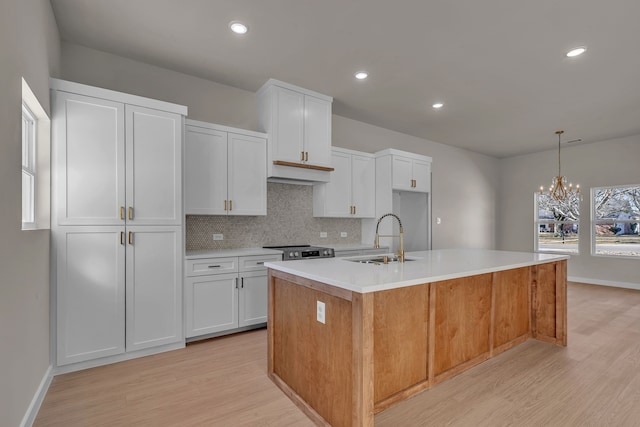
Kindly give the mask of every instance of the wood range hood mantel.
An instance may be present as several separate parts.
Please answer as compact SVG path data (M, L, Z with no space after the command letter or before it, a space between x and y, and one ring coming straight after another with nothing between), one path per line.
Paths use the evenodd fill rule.
M335 426L373 426L375 414L466 370L529 339L536 339L562 346L567 346L566 256L530 265L435 281L368 292L358 292L294 274L280 263L269 265L268 358L268 375L317 425ZM325 324L316 321L316 301L325 303Z

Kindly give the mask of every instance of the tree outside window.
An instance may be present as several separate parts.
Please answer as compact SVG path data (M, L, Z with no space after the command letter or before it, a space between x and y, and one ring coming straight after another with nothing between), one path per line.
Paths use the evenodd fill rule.
M536 214L535 251L540 252L547 252L579 254L579 209L580 195L571 195L564 200L559 201L547 194L536 193L535 202Z
M595 255L629 257L640 257L640 238L639 231L640 215L640 185L593 188L592 193L593 225L592 230L592 252Z

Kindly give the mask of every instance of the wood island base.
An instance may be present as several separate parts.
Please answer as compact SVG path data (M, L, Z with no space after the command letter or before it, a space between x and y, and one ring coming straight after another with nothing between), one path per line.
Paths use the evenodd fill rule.
M536 265L369 293L354 292L273 269L269 269L268 374L277 386L318 425L340 427L346 426L369 427L374 426L374 414L427 389L531 338L563 346L567 345L566 259ZM325 324L316 321L317 301L325 303Z

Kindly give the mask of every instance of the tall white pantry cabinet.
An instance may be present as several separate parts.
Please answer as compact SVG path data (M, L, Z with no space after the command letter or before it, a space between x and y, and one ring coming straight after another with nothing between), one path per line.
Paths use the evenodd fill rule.
M182 205L182 151L183 123L188 109L182 106L74 83L52 79L52 218L52 274L55 320L56 366L62 366L101 359L104 363L184 346L182 303L183 220Z

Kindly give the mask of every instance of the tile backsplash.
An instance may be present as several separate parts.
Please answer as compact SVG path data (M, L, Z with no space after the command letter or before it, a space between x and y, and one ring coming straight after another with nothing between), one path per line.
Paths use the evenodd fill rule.
M289 244L306 244L329 245L361 243L361 220L348 218L314 218L312 214L313 186L273 183L267 183L267 216L226 216L186 215L186 250L227 249ZM213 241L213 233L225 235L223 240ZM320 238L320 232L327 232L327 238ZM340 237L341 232L347 232L347 238Z

